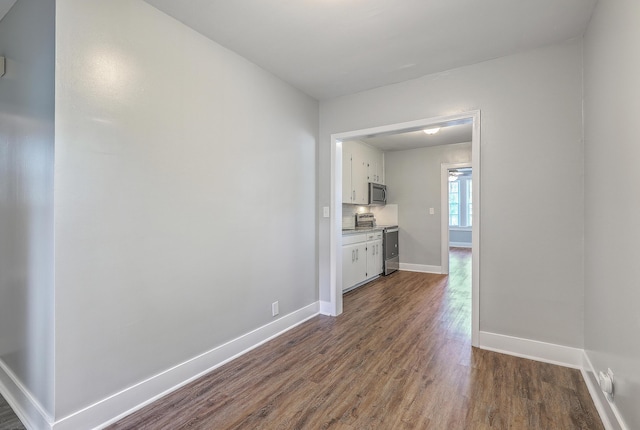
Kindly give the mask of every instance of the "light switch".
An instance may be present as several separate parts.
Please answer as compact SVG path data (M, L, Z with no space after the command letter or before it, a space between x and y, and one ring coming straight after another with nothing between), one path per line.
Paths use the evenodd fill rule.
M324 206L326 207L323 207L323 217L328 218L330 217L330 208L328 206Z
M433 208L429 208L429 213L430 215L434 215L435 213L435 209Z

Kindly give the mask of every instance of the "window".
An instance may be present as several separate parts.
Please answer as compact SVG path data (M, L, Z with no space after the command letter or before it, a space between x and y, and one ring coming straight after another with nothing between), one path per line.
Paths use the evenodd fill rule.
M472 227L472 181L470 175L466 176L461 176L454 181L449 181L449 227Z
M467 210L466 214L467 216L467 220L466 225L468 226L472 226L472 181L471 179L467 179L466 183L467 195L466 204L467 202Z
M459 204L460 198L459 185L459 181L455 181L453 182L449 182L449 226L458 226L460 223Z

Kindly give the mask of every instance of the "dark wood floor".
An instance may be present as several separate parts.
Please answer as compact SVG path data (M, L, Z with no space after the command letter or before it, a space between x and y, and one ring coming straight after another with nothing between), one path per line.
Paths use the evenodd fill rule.
M456 429L604 429L579 371L477 349L470 347L470 256L468 250L452 249L450 276L397 272L351 292L344 296L344 314L336 318L318 316L113 425L111 429Z
M19 419L4 398L5 397L0 396L0 430L26 430Z

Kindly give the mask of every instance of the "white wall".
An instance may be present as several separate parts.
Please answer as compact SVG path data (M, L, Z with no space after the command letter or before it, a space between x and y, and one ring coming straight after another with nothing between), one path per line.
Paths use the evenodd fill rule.
M139 0L57 0L57 21L55 210L56 260L56 420L274 320L270 304L279 299L281 317L316 301L316 147L319 103L250 63Z
M481 160L482 170L480 248L480 330L570 346L583 347L583 214L582 73L581 40L574 41L498 59L356 94L322 102L320 108L319 199L320 206L330 205L330 134L481 109ZM329 219L319 219L319 256L321 299L328 300L329 266ZM518 176L517 188L510 179Z
M638 117L640 109L640 29L638 22L640 3L634 0L609 1L601 0L597 5L585 37L585 229L585 349L597 372L611 367L615 374L615 403L630 430L640 428L640 323L640 267L638 263L637 240L640 230L636 224L640 216L640 201L637 196L637 188L640 183L640 155Z
M461 247L471 247L472 243L472 230L469 228L464 228L450 227L449 232L449 240L450 246Z
M53 414L53 327L54 323L53 282L53 165L54 143L54 46L55 2L35 0L19 0L0 23L0 55L6 57L6 75L0 79L0 386L4 385L7 390L4 394L26 409L28 405L21 398L19 389L3 370L3 365L35 399L46 413Z
M385 152L385 171L389 203L398 204L399 246L400 263L436 266L441 266L441 163L471 163L471 143L458 143L460 144L445 145L401 151ZM435 208L434 215L429 215L429 208Z

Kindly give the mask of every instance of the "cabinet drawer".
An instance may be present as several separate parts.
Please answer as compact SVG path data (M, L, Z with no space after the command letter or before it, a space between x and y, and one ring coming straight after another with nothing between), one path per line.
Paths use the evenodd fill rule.
M382 231L376 231L367 234L367 241L382 239Z
M366 234L352 234L350 235L346 235L342 237L342 245L346 245L364 242L368 239Z

